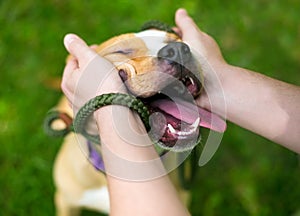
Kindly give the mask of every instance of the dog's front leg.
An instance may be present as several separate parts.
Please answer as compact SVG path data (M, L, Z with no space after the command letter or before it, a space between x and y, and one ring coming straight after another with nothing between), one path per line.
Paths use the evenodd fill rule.
M73 206L65 200L62 194L58 191L55 194L55 200L56 212L56 216L79 216L81 212L80 208L77 206Z

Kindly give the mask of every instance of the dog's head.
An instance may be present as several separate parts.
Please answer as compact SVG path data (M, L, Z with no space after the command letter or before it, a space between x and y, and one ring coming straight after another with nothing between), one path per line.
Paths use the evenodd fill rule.
M200 138L199 129L201 125L221 132L225 130L226 125L224 121L219 118L217 123L212 123L212 114L194 105L193 100L201 94L203 80L201 68L191 51L188 45L184 43L176 34L157 29L153 28L136 33L123 34L112 38L99 45L96 51L102 56L114 64L121 78L125 84L129 92L140 98L148 105L150 110L153 114L151 117L151 131L155 138L160 141L161 147L178 151L192 149Z
M194 96L199 95L201 88L201 83L200 72L196 68L196 62L194 59L188 46L182 42L178 36L174 34L159 30L153 29L135 33L124 34L113 38L100 45L97 50L99 54L115 64L123 81L126 81L126 85L130 92L144 98L152 96L170 84L170 80L169 77L171 76L184 82L187 87ZM192 67L197 73L192 73L190 67Z

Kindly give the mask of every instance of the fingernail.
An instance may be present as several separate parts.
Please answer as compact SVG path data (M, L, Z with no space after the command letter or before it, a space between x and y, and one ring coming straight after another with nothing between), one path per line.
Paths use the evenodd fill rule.
M180 12L184 15L188 15L187 11L185 10L187 9L182 8L178 9L182 11Z
M74 34L67 34L64 38L64 44L67 49L69 49L69 47L72 42L77 39L77 36Z

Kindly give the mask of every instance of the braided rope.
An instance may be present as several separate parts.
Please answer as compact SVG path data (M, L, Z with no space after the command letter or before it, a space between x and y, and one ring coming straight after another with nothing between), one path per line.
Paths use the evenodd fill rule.
M59 112L59 111L56 110L52 110L48 112L44 120L44 122L43 127L45 132L48 136L55 137L62 137L66 135L71 131L73 131L72 123L72 119L68 114ZM65 123L66 127L63 129L55 129L51 126L54 121L56 121L57 120L61 120Z
M44 121L44 129L46 133L50 136L58 137L62 137L66 135L72 131L82 134L85 138L94 143L100 144L100 139L99 135L93 135L86 132L85 127L87 123L88 119L95 111L104 106L111 105L120 105L128 107L138 113L145 126L146 130L149 131L150 129L149 120L150 114L147 107L143 103L142 101L138 99L131 95L124 94L118 93L110 93L97 96L86 103L78 112L73 122L72 121L71 117L64 113L61 113L57 111L52 111L48 113ZM184 163L180 165L178 174L179 176L180 183L183 187L187 189L190 187L193 180L195 176L196 170L195 163L196 156L193 152L191 159L192 160L189 165L191 168L190 172L191 172L190 176L186 176L186 169ZM173 149L165 146L159 141L152 140L155 148L157 152L160 156L164 155L167 151ZM51 127L51 124L58 119L63 120L66 125L66 128L60 130L56 130ZM197 143L200 143L200 135L197 141ZM151 139L151 133L149 133Z
M88 101L78 112L75 118L72 123L71 117L64 113L61 113L57 111L52 111L48 113L44 121L44 130L49 136L56 137L61 137L66 135L71 131L82 134L85 138L94 143L100 144L100 139L99 135L93 135L88 133L85 129L87 122L89 118L95 111L104 106L111 105L119 105L127 107L138 113L147 131L150 131L150 127L149 120L150 114L148 109L142 101L131 95L118 93L110 93L97 96ZM165 154L166 150L160 142L152 139L151 133L149 133L150 137L154 144L155 148L159 155ZM51 126L54 121L59 119L63 120L66 125L66 128L58 130L52 128Z
M92 135L87 133L85 129L86 124L89 117L94 112L103 106L110 105L118 105L125 106L129 108L138 113L145 126L146 130L150 130L149 119L150 114L147 108L142 101L138 99L131 95L118 93L111 93L109 94L105 94L97 96L86 103L78 112L74 120L73 126L76 133L79 133L86 137L89 140L95 143L100 144L100 139L98 135Z
M143 24L143 26L141 28L142 32L144 30L152 29L152 28L164 31L175 34L177 35L177 34L172 28L172 27L167 24L157 20L151 20Z

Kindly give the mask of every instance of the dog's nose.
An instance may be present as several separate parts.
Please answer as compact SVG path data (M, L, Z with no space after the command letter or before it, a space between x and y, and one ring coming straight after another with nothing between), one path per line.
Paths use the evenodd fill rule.
M158 55L159 58L162 58L175 63L183 64L189 62L191 58L191 52L189 47L185 43L179 42L171 42L159 50Z

